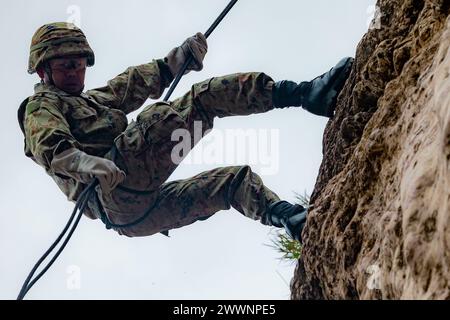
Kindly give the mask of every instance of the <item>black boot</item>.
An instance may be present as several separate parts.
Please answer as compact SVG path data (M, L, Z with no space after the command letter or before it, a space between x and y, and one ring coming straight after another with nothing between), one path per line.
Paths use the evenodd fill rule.
M297 107L301 106L308 111L314 114L331 118L334 114L337 98L349 76L354 59L352 58L344 58L333 68L328 72L316 78L309 82L304 82L297 84L291 81L282 81L275 84L273 90L273 103L276 108Z
M293 205L286 201L279 201L269 206L268 211L268 217L270 222L273 226L281 228L284 227L289 236L294 239L299 241L300 243L302 242L301 235L303 229L306 223L307 211L303 206L299 205Z

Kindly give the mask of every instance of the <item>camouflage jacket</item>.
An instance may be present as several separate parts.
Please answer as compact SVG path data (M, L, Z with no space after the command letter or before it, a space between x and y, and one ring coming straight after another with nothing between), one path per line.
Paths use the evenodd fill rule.
M51 167L53 156L67 149L74 147L91 155L102 157L110 150L116 138L127 128L128 122L126 115L140 108L148 98L158 99L173 80L173 76L165 63L161 60L154 60L153 62L129 68L124 72L108 82L106 86L88 91L77 96L71 95L53 86L45 84L36 84L35 89L35 94L24 101L19 108L18 115L19 124L24 135L24 149L26 156L30 158L45 169L47 173L51 176L70 201L76 201L79 195L86 186L72 178L55 173ZM91 212L85 212L88 217L95 218Z

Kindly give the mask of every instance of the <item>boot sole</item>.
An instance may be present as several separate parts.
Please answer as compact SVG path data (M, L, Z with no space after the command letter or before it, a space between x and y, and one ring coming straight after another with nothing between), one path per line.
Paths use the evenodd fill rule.
M354 62L354 58L348 58L344 66L342 71L336 79L330 86L326 99L327 103L331 108L327 112L327 116L331 119L334 115L335 110L338 97L343 88L350 73Z

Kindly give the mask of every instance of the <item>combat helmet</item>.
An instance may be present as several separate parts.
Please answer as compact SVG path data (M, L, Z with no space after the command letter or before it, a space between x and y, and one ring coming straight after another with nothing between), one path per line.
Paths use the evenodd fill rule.
M28 66L28 73L32 74L35 73L38 66L50 59L72 55L87 56L87 66L93 66L95 62L95 56L93 51L89 45L85 35L77 26L71 23L63 22L57 22L44 25L37 30L32 39Z

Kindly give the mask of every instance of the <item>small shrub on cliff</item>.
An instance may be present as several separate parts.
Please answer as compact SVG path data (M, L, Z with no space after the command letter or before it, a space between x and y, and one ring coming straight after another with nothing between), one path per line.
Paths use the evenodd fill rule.
M292 239L287 235L285 231L281 229L276 229L274 239L271 239L272 243L273 244L269 245L282 255L280 258L281 260L290 261L296 261L301 258L302 249L302 245L297 241ZM305 208L309 207L310 197L305 193L302 195L297 193L296 196L297 202Z

